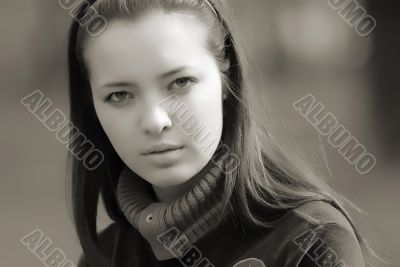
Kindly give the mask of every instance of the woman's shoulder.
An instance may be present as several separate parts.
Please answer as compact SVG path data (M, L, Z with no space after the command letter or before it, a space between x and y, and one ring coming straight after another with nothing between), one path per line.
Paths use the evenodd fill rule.
M287 253L298 256L293 258L296 262L297 266L360 266L365 266L364 263L360 245L352 226L344 214L337 208L331 204L324 201L311 201L287 212L278 222L275 228L272 232L285 237L281 247L282 251L278 254L284 255Z
M287 219L294 218L303 221L308 224L313 225L336 224L348 229L353 229L349 221L346 217L341 210L329 202L320 200L316 200L314 201L310 201L300 206L289 211L286 215Z

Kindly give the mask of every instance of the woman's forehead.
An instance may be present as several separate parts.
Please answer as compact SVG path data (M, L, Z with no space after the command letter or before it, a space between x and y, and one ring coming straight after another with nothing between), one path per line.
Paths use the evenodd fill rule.
M97 49L104 53L111 53L121 51L121 52L142 54L148 52L160 50L163 51L174 50L183 53L188 50L197 49L201 47L205 47L206 41L206 33L205 26L196 18L190 15L173 13L168 14L161 12L153 12L138 20L133 21L125 19L112 20L106 30L98 37L89 38L86 50L92 50Z
M128 69L136 73L147 72L161 73L176 66L197 65L209 54L204 36L204 28L199 22L193 22L190 15L188 20L184 20L181 15L160 13L148 15L148 16L139 21L116 20L111 23L106 31L99 36L90 40L87 45L85 51L85 58L89 68L95 71L108 72L112 69L114 71L123 71Z

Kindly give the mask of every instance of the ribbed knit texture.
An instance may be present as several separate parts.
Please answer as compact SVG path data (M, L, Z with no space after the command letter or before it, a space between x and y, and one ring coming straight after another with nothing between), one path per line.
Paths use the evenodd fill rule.
M224 174L222 173L224 161L219 159L215 163L211 161L196 175L202 175L193 188L186 193L175 200L168 203L161 203L157 202L154 192L150 184L133 172L128 168L124 169L121 174L117 190L117 196L120 207L122 211L130 223L139 231L139 220L141 212L150 205L156 203L160 204L157 208L160 213L160 225L162 233L174 227L175 227L190 240L188 242L194 243L218 225L222 218L224 196L223 192L224 182Z

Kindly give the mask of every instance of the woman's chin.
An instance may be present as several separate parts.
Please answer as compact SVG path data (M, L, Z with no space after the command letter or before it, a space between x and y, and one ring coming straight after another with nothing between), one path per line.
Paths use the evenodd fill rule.
M180 170L176 168L172 168L170 169L165 169L161 171L157 171L153 173L152 177L149 177L148 182L149 182L153 185L159 187L168 187L177 186L182 184L188 181L194 175L190 175L190 173L183 171Z

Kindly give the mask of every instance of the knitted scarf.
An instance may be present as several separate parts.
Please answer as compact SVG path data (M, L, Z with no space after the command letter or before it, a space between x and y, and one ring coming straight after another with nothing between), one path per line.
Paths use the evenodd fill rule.
M216 227L222 219L224 196L224 175L222 171L224 167L224 161L220 159L211 161L197 174L192 179L198 180L191 190L172 201L168 203L158 202L151 185L127 167L121 173L117 188L117 197L120 208L132 226L136 228L152 247L153 252L158 260L165 260L178 257L177 253L172 253L166 250L164 245L158 239L159 236L174 228L188 241L187 246L193 244Z

